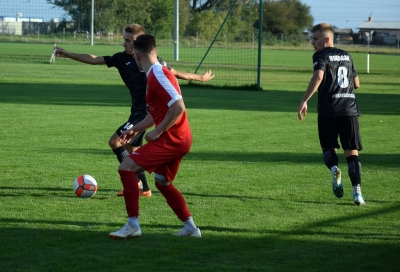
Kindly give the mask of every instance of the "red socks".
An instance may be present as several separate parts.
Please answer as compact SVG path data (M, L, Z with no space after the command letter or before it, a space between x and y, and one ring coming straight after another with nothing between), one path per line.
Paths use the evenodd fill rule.
M190 211L187 207L186 202L183 196L182 195L172 183L168 186L164 186L160 185L156 182L155 184L157 188L162 194L165 198L168 204L182 222L186 221L191 215Z
M124 198L128 217L139 217L139 189L137 185L137 180L136 173L131 171L119 170L118 169L124 189ZM184 222L192 215L187 207L186 202L183 196L172 183L167 186L162 186L155 182L157 188L165 198L168 204L182 222Z
M138 183L137 179L136 174L135 172L122 170L118 170L118 171L120 175L124 190L124 198L128 217L138 217L139 215L139 189L137 183Z

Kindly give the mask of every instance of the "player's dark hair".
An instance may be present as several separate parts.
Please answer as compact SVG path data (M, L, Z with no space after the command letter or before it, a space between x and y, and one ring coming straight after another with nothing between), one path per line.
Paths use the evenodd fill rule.
M145 30L141 25L137 24L132 24L130 25L126 27L125 27L124 31L128 33L130 33L134 35L144 34L145 32Z
M144 52L149 53L156 48L156 44L155 37L149 34L141 34L143 35L139 35L134 42L134 47L136 50Z

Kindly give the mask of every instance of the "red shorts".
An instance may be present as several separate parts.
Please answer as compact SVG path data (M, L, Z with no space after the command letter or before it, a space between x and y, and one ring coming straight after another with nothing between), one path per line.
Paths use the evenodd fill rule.
M179 151L171 149L166 148L159 139L153 142L147 143L132 153L131 153L129 157L138 164L138 165L149 173L154 173L165 176L167 181L173 181L175 178L179 168L182 159L187 152L183 153Z

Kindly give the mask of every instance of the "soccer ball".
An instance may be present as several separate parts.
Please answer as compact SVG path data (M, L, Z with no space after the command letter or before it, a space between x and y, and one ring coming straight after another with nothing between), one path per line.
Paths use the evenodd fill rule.
M79 197L86 198L94 196L97 190L97 182L92 176L84 174L86 175L81 175L76 178L73 185L74 190L75 194Z

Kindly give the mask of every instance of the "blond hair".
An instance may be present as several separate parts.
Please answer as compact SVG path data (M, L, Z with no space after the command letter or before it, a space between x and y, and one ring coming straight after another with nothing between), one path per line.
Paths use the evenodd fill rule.
M132 24L130 25L126 27L125 27L124 31L128 33L130 33L134 35L136 35L145 34L145 30L141 25L137 24Z
M331 25L327 23L321 23L314 26L311 31L312 33L319 32L325 37L330 36L333 38L334 34L334 31Z

